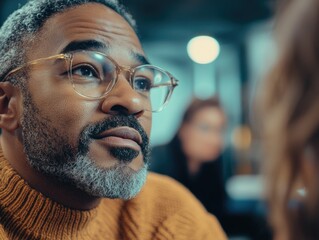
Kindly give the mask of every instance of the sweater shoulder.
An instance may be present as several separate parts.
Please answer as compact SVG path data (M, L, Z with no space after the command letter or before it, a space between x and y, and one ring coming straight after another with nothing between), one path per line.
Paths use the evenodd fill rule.
M0 225L0 238L1 240L5 240L9 239L7 236L7 235L2 225Z
M159 218L161 223L157 230L159 235L170 235L172 239L207 239L218 240L216 239L224 240L226 237L218 221L214 216L207 212L203 206L187 188L175 180L169 177L154 173L149 173L146 185L142 192L144 200L148 199L146 204L151 208L152 216L157 215ZM186 236L184 238L180 236Z
M144 187L141 195L144 195L145 198L152 202L153 206L158 206L162 209L166 209L166 211L172 213L186 209L193 208L199 213L204 214L208 214L206 210L202 204L197 199L187 188L177 181L171 177L151 172L148 174L148 178Z
M190 191L184 186L180 183L174 179L168 176L156 173L150 172L148 175L147 181L145 187L145 191L150 192L155 196L153 197L163 197L168 200L180 201L185 202L185 198L189 199L192 201L196 200L197 203L196 199Z

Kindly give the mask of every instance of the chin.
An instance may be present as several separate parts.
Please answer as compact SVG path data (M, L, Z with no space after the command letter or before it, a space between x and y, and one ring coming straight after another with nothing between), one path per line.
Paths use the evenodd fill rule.
M219 155L208 155L210 156L206 156L202 158L203 160L202 161L203 163L207 162L211 162L217 160L217 159Z

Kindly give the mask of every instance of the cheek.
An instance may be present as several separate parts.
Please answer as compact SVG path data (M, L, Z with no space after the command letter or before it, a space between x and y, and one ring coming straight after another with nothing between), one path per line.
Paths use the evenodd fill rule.
M192 132L194 133L189 133L186 138L185 136L184 144L185 152L187 152L198 155L199 156L210 156L214 155L218 153L222 147L222 140L218 137L210 135L200 133L196 131Z
M141 117L140 117L139 121L141 125L145 131L148 136L149 137L150 137L152 124L152 113L147 112Z
M205 143L213 146L216 145L221 145L221 144L223 141L223 137L219 135L213 134L205 136L205 138L203 138L203 141L207 142Z
M50 84L38 84L38 86L34 87L30 83L30 91L32 98L33 102L39 110L41 116L46 119L50 121L53 126L64 135L68 135L71 142L75 144L78 140L79 135L83 128L89 123L94 121L94 112L96 112L98 102L89 102L82 99L74 92L72 88L70 90L65 86L59 90Z
M199 131L195 130L191 131L188 132L187 137L188 142L194 146L197 146L197 148L206 143L207 141L207 136Z
M193 131L191 128L187 128L186 130L185 128L181 135L181 139L183 147L185 153L189 155L193 155L194 153L198 152L198 149L200 149L202 140L200 134L197 133L197 131Z
M52 109L47 114L48 118L50 118L55 126L64 134L69 136L70 141L74 144L77 144L79 136L84 127L89 123L92 122L93 111L89 108L84 105L76 104L73 102L67 100L63 100L59 102L52 105L50 109Z
M209 135L201 137L201 140L198 140L198 147L201 148L201 151L205 152L208 154L213 154L217 153L221 151L223 145L223 141L221 137L219 136Z

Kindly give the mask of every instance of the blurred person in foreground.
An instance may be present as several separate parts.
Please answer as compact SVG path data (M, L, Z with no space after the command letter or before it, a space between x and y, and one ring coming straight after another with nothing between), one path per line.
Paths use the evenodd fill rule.
M31 0L10 16L0 30L0 126L2 130L0 141L0 239L95 239L138 239L142 240L159 239L201 239L222 240L226 238L215 218L207 212L193 195L178 183L169 178L155 174L147 174L149 159L149 137L151 126L152 112L162 110L177 83L171 74L149 63L134 30L135 22L116 0ZM165 93L162 101L152 102L151 98L154 93Z
M181 126L171 142L165 145L152 148L152 161L150 166L150 170L173 177L185 186L201 201L208 211L221 218L224 213L225 207L225 197L221 154L224 147L224 133L226 126L227 119L224 111L217 97L213 97L205 100L193 99L183 115Z
M273 227L276 240L319 240L319 66L319 0L291 0L285 2L279 9L277 17L277 28L278 58L260 90L261 97L259 106L263 132L263 137L265 141L265 169L267 176L267 195L270 205L270 220Z

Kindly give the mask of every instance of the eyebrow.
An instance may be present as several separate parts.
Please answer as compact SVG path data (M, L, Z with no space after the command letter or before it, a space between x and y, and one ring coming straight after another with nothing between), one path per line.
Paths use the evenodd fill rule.
M146 65L151 63L146 59L146 57L140 54L133 51L131 51L130 54L132 57L142 65Z
M92 50L104 52L108 52L110 48L109 44L106 44L102 42L94 40L84 40L82 41L74 41L69 43L62 51L62 53L66 53L79 50ZM150 63L146 58L146 57L141 54L137 53L133 51L130 51L130 56L141 65L150 64Z
M109 49L109 46L106 44L102 42L94 40L86 40L82 41L74 41L69 43L62 51L62 53L66 53L78 50L104 50L104 51Z

